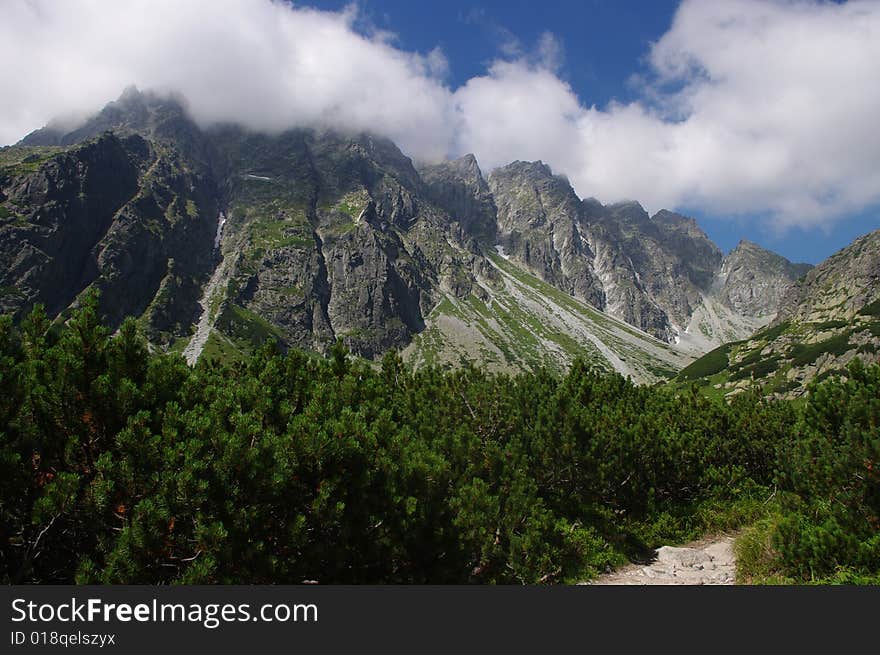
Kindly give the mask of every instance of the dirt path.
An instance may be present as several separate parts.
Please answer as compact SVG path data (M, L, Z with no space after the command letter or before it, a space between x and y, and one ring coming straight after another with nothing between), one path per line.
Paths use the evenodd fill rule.
M600 577L591 583L599 585L733 585L735 578L735 558L733 549L734 535L720 535L713 538L691 543L684 547L663 546L656 551L656 559L647 565L632 564Z

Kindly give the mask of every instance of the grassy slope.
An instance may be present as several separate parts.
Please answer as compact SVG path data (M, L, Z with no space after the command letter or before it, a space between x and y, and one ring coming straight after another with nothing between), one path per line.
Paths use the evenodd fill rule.
M544 366L558 370L564 369L575 357L581 356L607 370L616 370L640 382L653 382L670 376L692 360L687 355L607 315L540 280L499 255L489 254L490 260L502 276L503 286L497 289L484 288L486 300L473 294L461 299L447 294L428 316L426 328L404 352L405 359L414 365L455 365L461 361L477 362L491 369L504 371L531 370Z
M728 396L755 385L760 386L766 394L793 397L802 395L808 383L845 372L846 364L855 356L868 363L878 362L880 349L880 310L873 304L867 306L850 320L831 320L820 323L784 323L759 331L749 339L727 344L708 353L680 372L672 383L684 387L695 383L709 396Z

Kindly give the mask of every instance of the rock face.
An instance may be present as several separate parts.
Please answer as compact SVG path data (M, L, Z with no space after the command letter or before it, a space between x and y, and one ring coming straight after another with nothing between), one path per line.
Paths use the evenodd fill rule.
M609 206L590 233L598 251L603 248L618 252L617 265L607 270L604 280L632 279L631 289L641 291L641 297L634 294L643 308L650 308L649 317L652 323L644 322L640 327L667 341L673 340L680 330L673 326L686 326L701 298L701 290L708 290L713 270L720 265L722 254L692 220L668 211L661 211L651 218L639 203L629 202ZM631 301L623 306L623 315L627 316L637 304ZM609 299L613 304L615 300L612 294Z
M831 320L849 320L859 313L865 306L877 300L880 295L880 229L861 237L811 270L790 289L781 301L775 325L786 321L805 322L819 322Z
M470 154L459 159L431 166L422 166L418 172L426 184L428 197L439 207L446 211L452 219L459 223L463 231L481 241L494 243L496 230L496 209L494 199L474 156Z
M784 258L744 239L736 247L724 260L720 274L723 281L719 296L728 306L747 316L761 316L772 315L777 311L784 296L792 287L793 282L809 272L812 267L806 264L793 264Z
M227 128L209 135L223 155L221 168L226 171L226 203L229 220L222 253L234 261L224 310L246 312L268 321L286 344L321 351L340 336L353 351L370 358L404 344L424 326L422 317L433 305L433 294L455 263L444 265L445 250L453 248L447 239L449 218L422 200L423 183L409 161L388 141L371 137L294 131L273 139ZM237 338L247 338L248 328L233 320Z
M62 314L91 285L102 290L102 310L113 327L128 315L140 316L155 344L185 351L192 361L204 350L215 356L247 351L270 337L284 346L324 351L339 337L357 354L372 358L391 348L405 348L447 300L464 312L484 304L486 348L513 366L563 360L586 348L622 371L668 371L690 360L650 346L650 338L616 326L609 334L627 333L647 359L632 367L601 343L587 348L583 323L598 320L566 305L568 297L600 310L670 345L711 320L730 327L690 344L690 352L703 352L723 337L740 336L756 324L733 319L770 308L796 270L780 258L760 268L744 245L726 259L692 220L665 210L651 217L635 202L605 206L593 199L580 200L566 179L541 162L515 162L484 177L473 155L419 169L389 140L369 135L300 129L269 136L251 133L234 125L202 129L190 120L181 101L131 89L73 132L51 125L29 135L17 146L0 149L0 310L20 316L36 303L44 303L52 315ZM574 313L550 332L538 330L528 339L510 318L527 306L540 323L532 295L552 292L565 295L547 302ZM496 247L518 271L502 269ZM508 295L501 305L492 303L506 289ZM517 274L538 278L524 284ZM551 286L539 292L537 280Z
M493 171L488 181L497 209L497 233L499 242L510 255L537 273L542 279L600 309L605 303L601 284L593 269L594 254L582 231L583 217L580 200L564 177L553 175L549 167L541 162L522 162L518 161Z
M551 284L667 342L677 342L686 331L698 341L692 341L694 349L703 351L730 338L743 338L770 319L768 309L773 310L784 291L806 268L757 247L749 248L743 244L726 258L692 219L664 210L651 217L637 201L604 206L593 198L580 202L566 178L554 175L544 163L515 162L491 173L488 183L497 206L498 241L507 253ZM762 320L747 320L760 316Z
M102 307L112 325L118 325L126 315L148 315L155 332L181 330L191 322L203 278L212 263L211 239L217 214L216 194L211 180L185 167L177 152L152 143L139 136L108 133L62 152L41 151L36 162L32 150L9 148L3 154L6 164L0 177L0 255L5 266L0 271L0 285L5 291L0 300L0 310L18 315L37 302L44 303L52 316L66 309L86 287L93 285L102 290Z

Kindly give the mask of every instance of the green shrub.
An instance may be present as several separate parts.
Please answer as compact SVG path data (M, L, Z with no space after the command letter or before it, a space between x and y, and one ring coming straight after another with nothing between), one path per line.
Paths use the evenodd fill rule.
M751 378L758 379L765 377L774 372L779 368L780 359L777 355L763 359L760 359L748 366L739 369L730 375L730 381L734 381Z
M880 297L872 302L867 304L859 311L859 315L880 317Z
M776 533L776 543L786 570L796 577L806 580L831 575L843 565L874 574L880 570L880 428L880 367L865 368L857 358L849 365L847 382L831 379L812 387L803 415L796 428L795 437L780 458L779 484L792 492L785 506L786 512Z
M790 322L786 321L772 327L767 328L756 333L753 338L756 339L761 339L769 341L775 340L777 338L790 327Z
M544 371L510 377L473 368L410 370L392 353L377 365L351 358L340 341L326 358L295 351L281 354L269 343L241 361L204 361L190 368L178 354L151 354L134 321L127 321L114 337L98 320L96 295L87 293L67 321L53 326L39 307L17 328L8 317L0 321L0 563L4 583L302 583L548 583L592 576L660 545L763 519L774 483L785 500L772 534L773 566L790 579L869 580L878 572L880 368L851 367L846 384L834 379L814 387L806 404L766 401L757 391L741 394L729 402L667 387L641 387L578 359L563 377ZM237 322L252 338L265 328L245 311L232 309L224 320Z
M708 377L716 374L724 370L728 366L729 362L728 356L733 346L738 345L737 343L729 343L721 346L711 351L698 359L682 370L677 377L678 380L687 381L696 380L703 377Z
M829 353L833 355L842 355L850 349L849 340L849 334L843 333L821 342L810 344L806 344L798 343L793 345L789 352L794 366L804 366L815 362L822 354Z

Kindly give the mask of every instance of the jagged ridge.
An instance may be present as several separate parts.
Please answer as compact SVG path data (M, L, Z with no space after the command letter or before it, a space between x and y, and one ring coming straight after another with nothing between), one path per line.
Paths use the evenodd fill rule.
M404 348L450 305L487 300L511 279L500 267L516 267L569 296L692 353L762 324L736 299L768 282L735 278L726 296L717 292L726 260L694 221L668 211L650 217L636 202L605 206L592 199L580 201L567 181L540 162L515 162L484 177L473 156L419 169L388 140L369 135L294 129L277 136L254 134L232 125L200 130L179 101L131 89L74 132L49 126L27 136L18 147L4 149L0 179L0 245L9 263L2 271L2 310L20 314L37 301L49 304L52 314L61 314L88 285L104 289L102 308L113 325L128 313L140 316L154 344L183 350L199 323L198 349L191 346L187 355L194 360L203 345L208 355L238 356L269 337L283 345L323 351L338 337L361 356L374 358L389 348ZM589 351L596 330L571 335L540 356L559 362ZM671 370L690 359L671 356L629 367L643 379L658 377L650 371ZM771 284L781 288L796 271L784 267ZM523 354L505 359L506 365L526 366L535 363ZM221 211L226 217L218 249L213 246ZM728 326L703 331L707 316ZM510 260L492 259L496 244L504 248ZM613 363L615 355L599 350L594 356ZM103 193L110 186L122 196Z

